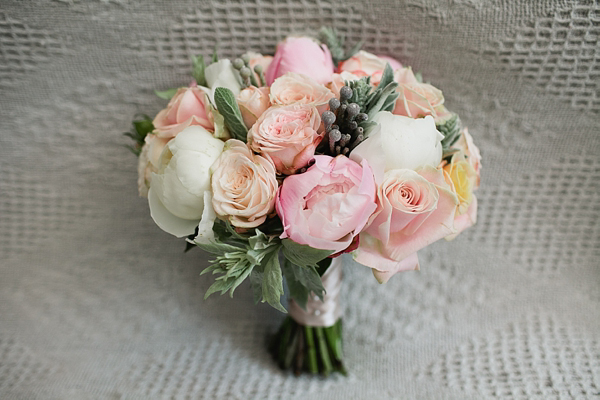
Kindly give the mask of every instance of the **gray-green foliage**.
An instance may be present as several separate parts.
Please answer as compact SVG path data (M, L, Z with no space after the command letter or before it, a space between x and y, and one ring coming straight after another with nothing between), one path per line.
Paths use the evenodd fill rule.
M245 142L247 141L247 133L248 131L244 123L243 118L235 97L232 91L223 87L217 87L214 92L214 99L217 109L223 117L225 125L232 137Z
M461 123L460 119L458 115L453 113L449 117L442 121L436 124L437 130L441 132L444 136L444 138L441 143L442 143L444 158L452 155L455 151L452 147L458 140L460 137L461 127Z
M336 65L340 62L348 59L360 50L364 42L362 41L358 42L347 51L345 49L345 38L338 33L335 28L322 27L319 33L321 41L325 43L329 49L334 63Z
M281 240L277 235L268 235L256 228L252 233L238 233L227 221L217 221L213 227L215 238L210 244L193 242L204 250L217 256L201 274L210 273L218 275L206 293L205 298L216 292L224 294L228 291L232 297L236 288L246 279L250 280L256 302L266 302L282 312L286 312L279 300L284 293L283 279L284 275L291 295L304 309L311 291L322 298L324 294L324 290L317 267L319 262L331 254L331 251L315 249L308 246L298 244L288 239ZM283 265L280 264L280 254L283 255Z

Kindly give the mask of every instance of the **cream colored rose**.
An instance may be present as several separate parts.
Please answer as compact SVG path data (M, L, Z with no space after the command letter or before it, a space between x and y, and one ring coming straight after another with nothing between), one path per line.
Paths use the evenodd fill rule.
M268 154L274 163L278 172L284 174L293 174L299 169L306 166L314 154L316 148L323 136L317 132L321 125L321 119L319 113L315 107L307 105L289 105L291 106L271 107L263 114L248 133L248 143L254 151L263 154Z
M239 140L232 139L226 142L224 152L211 168L212 174L211 182L213 195L212 203L216 214L223 218L228 219L233 226L244 228L255 228L264 222L269 214L274 211L276 194L278 186L275 166L268 156L255 155L249 147Z
M156 134L150 133L145 137L145 143L142 147L138 162L138 189L140 197L147 197L152 177L152 174L158 172L159 160L160 156L165 146L172 139L168 138L163 138Z
M276 79L273 83L270 90L270 97L272 105L283 105L302 104L316 106L320 113L324 111L329 100L334 97L334 93L326 87L318 83L310 77L297 73L289 72L284 75Z
M259 88L252 86L243 89L237 97L237 101L245 124L249 130L257 120L270 106L269 89L268 87L263 87Z
M407 67L396 70L394 74L394 79L399 85L397 89L399 96L392 114L407 116L413 118L418 118L430 115L437 119L448 112L443 106L444 100L443 94L440 90L429 84L419 82L416 78L411 68Z

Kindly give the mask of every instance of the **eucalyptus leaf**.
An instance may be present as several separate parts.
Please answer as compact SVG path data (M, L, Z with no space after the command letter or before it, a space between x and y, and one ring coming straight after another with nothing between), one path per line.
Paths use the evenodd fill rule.
M173 89L168 89L164 91L162 91L154 90L155 95L162 99L169 100L175 95L178 89L179 88L171 88Z
M218 242L203 243L193 242L200 248L209 253L216 254L221 254L231 252L241 252L246 253L245 249L231 245L226 243Z
M215 89L214 96L215 103L218 110L224 118L225 125L229 131L233 138L246 142L247 140L247 129L243 121L243 119L235 97L232 91L223 87L219 87Z

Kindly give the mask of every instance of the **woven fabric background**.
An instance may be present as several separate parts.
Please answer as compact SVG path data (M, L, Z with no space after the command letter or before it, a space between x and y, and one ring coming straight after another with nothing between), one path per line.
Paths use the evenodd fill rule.
M0 399L592 399L600 395L600 0L363 0L227 0L207 2L187 0L0 0ZM130 120L138 111L153 115L165 105L151 91L188 83L190 55L211 53L215 43L222 58L238 55L250 49L268 54L287 33L312 33L322 25L333 25L354 41L366 39L365 50L397 57L445 92L447 106L460 114L485 156L478 224L453 242L439 242L420 252L422 271L400 274L385 285L378 285L367 269L347 260L344 288L344 338L349 376L326 379L293 376L279 371L264 350L265 337L278 326L283 316L265 305L254 306L250 289L244 285L234 296L201 300L212 278L198 275L208 262L200 251L183 254L184 243L159 230L151 220L146 201L137 196L136 160L124 147Z

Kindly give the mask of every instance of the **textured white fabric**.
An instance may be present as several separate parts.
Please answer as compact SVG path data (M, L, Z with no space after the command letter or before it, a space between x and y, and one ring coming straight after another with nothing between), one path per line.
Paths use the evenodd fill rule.
M0 7L0 399L470 399L493 398L548 399L593 399L600 394L600 47L600 3L596 0L406 0L402 1L234 0L203 2L188 0L2 0ZM128 141L122 136L135 112L157 113L165 104L151 92L189 82L190 55L211 53L215 43L221 56L234 56L249 50L271 52L277 40L292 32L311 32L328 23L347 33L350 42L365 38L365 49L399 58L445 92L447 106L460 114L484 154L483 184L479 192L479 223L452 243L440 242L421 252L421 271L396 275L385 285L378 285L369 270L349 262L344 271L344 340L349 378L297 378L279 371L264 350L265 335L275 330L283 315L263 304L255 307L247 285L237 290L234 297L201 299L213 278L199 275L208 260L198 249L184 255L184 242L161 231L152 223L146 201L137 197L135 158L123 147Z

